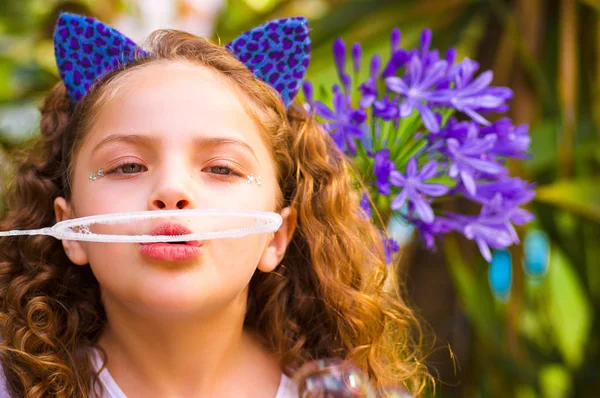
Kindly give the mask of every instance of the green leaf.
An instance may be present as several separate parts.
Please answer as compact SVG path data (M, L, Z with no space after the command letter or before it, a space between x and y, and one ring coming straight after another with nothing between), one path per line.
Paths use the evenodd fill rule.
M408 162L413 156L427 145L427 141L424 139L419 139L421 140L416 140L408 144L405 144L400 147L402 147L400 153L393 159L397 169L399 170L403 170Z
M560 398L568 396L569 391L571 387L571 376L565 367L558 365L547 365L542 368L539 373L540 386L543 392L543 397L552 398Z
M553 184L538 188L536 192L536 201L548 203L595 220L600 222L600 179L582 180L560 181Z
M567 257L555 248L551 253L549 268L547 279L547 298L549 319L552 326L557 345L567 364L575 370L582 362L588 341L592 320L592 310L581 282L574 271Z

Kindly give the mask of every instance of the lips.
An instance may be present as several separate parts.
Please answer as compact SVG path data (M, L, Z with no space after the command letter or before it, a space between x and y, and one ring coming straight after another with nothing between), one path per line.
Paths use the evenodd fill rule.
M184 235L193 233L190 229L181 224L170 222L164 222L154 226L150 231L150 235L156 236L160 235L167 236ZM199 246L203 243L200 241L183 241L179 242L163 242L169 244L184 244L194 246Z
M175 262L191 260L198 258L202 253L202 241L182 241L180 242L167 242L147 243L141 244L140 249L142 255L155 260L171 262ZM192 233L190 229L180 224L174 223L164 222L153 227L150 234L154 236L161 235L169 236L180 235L184 235Z

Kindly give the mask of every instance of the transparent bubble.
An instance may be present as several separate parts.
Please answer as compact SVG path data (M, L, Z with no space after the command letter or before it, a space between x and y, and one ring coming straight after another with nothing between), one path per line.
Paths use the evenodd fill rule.
M298 393L300 398L412 398L412 395L402 386L387 387L380 389L375 389L365 374L357 367L350 362L345 360L335 358L333 359L325 359L308 362L301 367L294 375L293 379L298 387Z
M50 235L59 239L104 242L173 242L178 243L201 240L241 237L252 234L261 234L274 232L281 226L282 220L280 215L272 212L250 211L242 211L223 209L203 209L191 210L162 210L126 213L102 214L71 219L60 222L51 227L37 230L17 230L0 232L0 236L31 235Z
M298 386L299 393L299 397L304 398L332 398L377 397L367 378L361 370L349 362L339 359L325 359L306 363L298 370L294 376L294 380Z

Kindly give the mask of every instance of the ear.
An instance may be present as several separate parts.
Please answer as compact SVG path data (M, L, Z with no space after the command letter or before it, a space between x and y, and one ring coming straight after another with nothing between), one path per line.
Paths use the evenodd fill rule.
M282 224L278 230L273 234L258 263L258 269L263 272L271 272L277 267L283 258L288 245L292 238L297 224L297 212L291 207L287 207L281 210L280 214L283 220Z
M70 98L76 103L85 95L94 82L107 73L123 66L135 60L136 52L143 56L147 55L134 42L115 29L93 18L63 12L59 17L54 35L54 45L56 60L60 75L66 87Z
M80 241L62 240L63 247L69 259L76 265L86 265L89 261L86 253ZM54 201L54 209L57 222L73 218L72 217L72 211L70 206L63 197L57 197Z
M310 57L310 40L307 20L303 17L293 17L269 22L244 33L225 46L234 56L243 63L259 78L277 90L281 94L285 107L289 105L299 90L308 66Z

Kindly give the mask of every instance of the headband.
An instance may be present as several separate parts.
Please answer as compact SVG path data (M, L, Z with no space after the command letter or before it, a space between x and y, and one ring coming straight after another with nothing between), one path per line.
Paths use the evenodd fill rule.
M136 57L144 57L150 54L117 30L93 18L63 12L59 17L54 35L54 47L59 72L71 100L76 103L82 99L94 83L110 72L121 68L134 61ZM300 89L310 58L310 40L307 22L305 17L293 17L271 21L244 33L225 46L227 50L246 66L254 75L271 86L281 95L284 104L286 108Z

